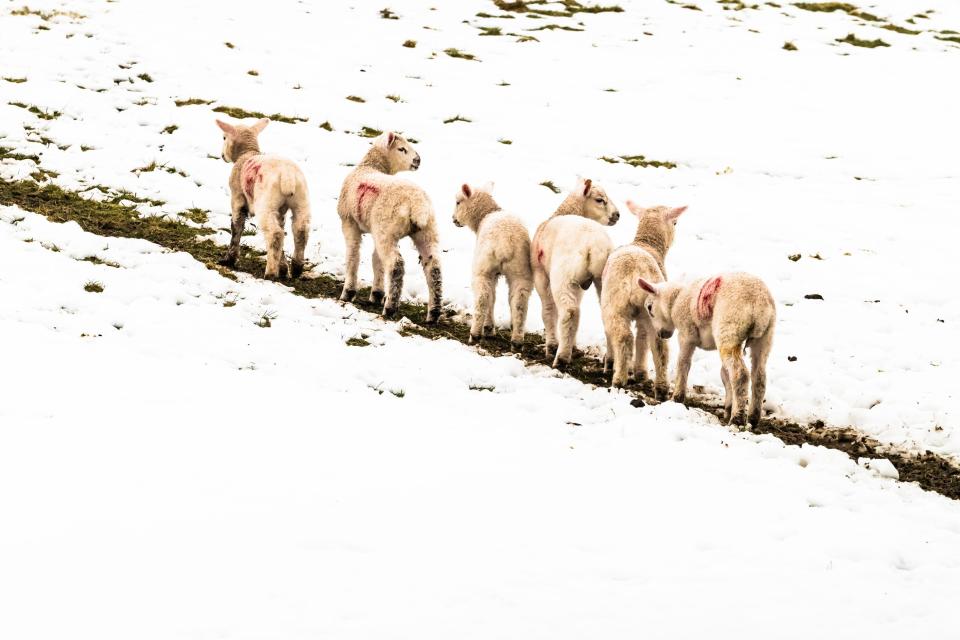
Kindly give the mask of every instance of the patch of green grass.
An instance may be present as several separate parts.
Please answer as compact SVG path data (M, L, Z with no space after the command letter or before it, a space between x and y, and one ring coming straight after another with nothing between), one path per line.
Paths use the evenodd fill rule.
M444 50L444 53L450 57L454 58L467 60L472 61L480 61L474 54L467 53L460 50L456 48L448 48Z
M370 342L362 338L358 337L352 337L345 342L349 346L365 347L370 345Z
M648 167L674 169L678 165L671 161L652 160L643 155L622 155L617 158L613 158L608 156L602 156L599 159L612 164L622 162L634 167Z
M479 26L477 27L481 31L480 36L501 36L503 35L501 27Z
M361 137L370 138L374 138L382 134L383 131L372 127L364 126L357 132Z
M398 20L399 18L390 8L385 8L380 10L379 14L381 18L386 19L394 20Z
M56 17L68 17L75 21L85 19L86 15L73 11L65 11L59 10L45 11L32 9L26 5L21 8L11 11L10 15L17 16L27 16L31 15L39 17L44 21L48 21Z
M13 77L3 77L4 81L12 83L17 84L28 82L26 77L21 78Z
M793 5L803 10L814 12L830 12L841 11L858 18L869 21L881 22L882 19L872 14L862 11L856 6L848 3L838 2L819 2L815 3L805 2L800 2Z
M402 43L402 46L406 48L415 48L417 45L417 41L408 39Z
M585 30L581 28L572 27L567 25L552 24L548 24L533 29L529 29L529 31L562 30L567 31L580 32Z
M249 111L241 108L228 106L220 106L213 109L213 111L223 113L236 119L253 118L268 118L274 121L292 124L299 122L307 122L309 119L296 116L288 116L277 113L269 115L256 111Z
M58 172L46 169L42 167L38 167L37 170L30 173L30 177L39 183L59 176Z
M82 258L81 261L88 262L93 264L102 265L114 268L119 268L122 266L115 262L104 260L94 255L93 255Z
M860 47L868 48L889 47L890 45L881 39L869 40L864 40L859 38L852 33L851 33L843 38L839 38L835 39L836 42L845 43Z
M24 109L41 119L46 120L52 120L58 118L63 114L59 111L47 111L35 105L19 102L8 102L9 105Z
M512 144L512 140L501 138L502 139L498 139L498 142L505 145L510 145Z
M161 130L161 134L171 134L178 130L179 126L175 124L173 124L165 127Z
M213 100L206 100L198 98L187 98L189 99L177 100L174 101L175 106L180 107L196 105L208 105L214 102Z
M792 42L788 41L786 42L785 42L782 48L785 50L790 51L797 51L798 49L796 45Z
M319 128L323 129L329 132L333 132L333 127L331 123L329 121L325 121L319 125Z
M259 72L256 70L248 70L247 72L247 76L248 75L256 77L259 76Z
M960 44L960 36L947 36L935 35L934 37L939 40L944 41Z
M571 17L579 13L590 13L623 12L622 8L616 5L585 5L577 0L559 0L555 1L545 0L494 0L494 4L502 11L514 13L530 14L532 16L565 17ZM551 8L557 5L563 8Z
M539 186L543 186L547 188L553 192L553 193L558 194L562 191L550 180L546 180L538 184Z
M84 290L88 292L97 293L101 293L105 290L103 284L97 281L89 281L84 284Z
M193 207L178 214L179 216L201 225L207 223L209 211L197 207Z
M355 95L350 95L345 98L349 101L350 101L358 103L364 103L367 101L363 98Z
M395 103L399 103L404 102L400 96L391 94L392 95L389 95L385 96L385 98L394 102Z
M152 83L153 81L152 77L147 73L144 73L137 75L137 78L148 83Z
M462 116L458 114L456 116L443 120L443 124L449 124L457 122L464 122L469 123L473 121L468 118Z
M39 165L40 161L39 155L31 154L24 154L17 152L10 148L6 147L0 147L0 160L7 159L21 161L30 161Z

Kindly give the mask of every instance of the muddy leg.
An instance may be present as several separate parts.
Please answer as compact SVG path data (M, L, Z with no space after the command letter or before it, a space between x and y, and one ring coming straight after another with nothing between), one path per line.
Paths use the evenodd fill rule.
M384 295L384 285L383 287L384 277L383 266L375 245L372 252L372 260L374 277L369 297L369 301L376 306L382 306Z
M549 281L544 271L540 269L534 269L534 285L541 300L544 329L545 355L549 358L557 346L556 330L557 328L557 308L552 293Z
M678 358L677 369L674 392L672 397L673 401L680 403L685 403L688 380L688 376L692 360L692 357L696 347L692 342L688 342L681 341L680 346L680 352Z
M750 341L751 371L751 398L748 413L749 423L753 426L757 426L761 418L766 386L766 363L771 344L771 339L766 336Z
M258 218L265 240L267 252L265 273L264 277L268 279L277 279L280 275L280 266L283 260L283 248L284 230L278 219L279 212L271 210L259 211Z
M482 339L484 335L484 325L488 318L490 308L492 307L496 281L496 274L480 273L474 275L472 284L474 296L474 312L471 326L469 342L473 343Z
M431 227L422 229L411 236L418 253L429 293L427 308L427 323L432 324L439 322L442 302L442 278L436 234L435 230Z
M531 293L532 283L529 278L514 277L508 281L508 285L511 320L511 345L514 350L521 351L525 333L525 324L529 298Z
M388 281L388 285L383 310L383 315L388 318L393 317L398 309L402 292L404 273L404 261L398 250L396 245L389 241L377 240L377 251L380 256L384 276Z
M291 218L294 246L294 252L291 264L291 276L296 279L302 275L304 266L304 258L305 250L308 240L311 215L309 204L305 200L298 204L296 208L292 209Z
M720 356L729 377L729 382L733 392L731 424L742 427L746 424L749 377L742 355L741 344L720 346Z
M345 239L346 259L343 290L340 297L341 301L352 301L356 295L357 281L357 274L359 263L359 252L362 235L360 228L351 218L341 218L342 230Z
M220 264L233 267L236 263L239 255L239 251L242 235L249 212L244 196L242 194L238 197L231 197L231 240L227 252L220 262Z

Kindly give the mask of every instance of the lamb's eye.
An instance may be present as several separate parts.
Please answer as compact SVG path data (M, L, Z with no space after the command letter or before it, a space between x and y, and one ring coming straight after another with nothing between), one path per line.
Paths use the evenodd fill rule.
M407 149L405 147L401 147L400 150L401 152L405 154L407 153Z
M604 199L600 198L596 198L595 201L597 203L602 205L606 203L605 202Z

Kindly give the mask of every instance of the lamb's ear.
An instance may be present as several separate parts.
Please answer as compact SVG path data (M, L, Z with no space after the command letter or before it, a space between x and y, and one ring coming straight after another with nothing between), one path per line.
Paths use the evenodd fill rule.
M651 283L641 277L637 280L640 287L651 295L655 296L659 293L660 285L659 284Z
M679 216L685 212L688 207L686 205L684 206L671 209L667 212L667 220L671 221L675 221Z
M252 125L251 129L256 135L263 131L270 122L270 118L261 118L253 125Z
M634 215L638 217L641 217L645 209L631 200L627 200L626 205L629 211Z
M231 136L235 135L236 130L234 126L224 122L217 119L215 121L219 128L227 135Z
M387 132L381 134L374 139L372 144L383 149L389 149L393 143L395 139L395 134L391 132Z
M463 195L468 198L472 196L472 191L469 185L465 183L464 183L461 188Z
M397 138L397 136L392 132L388 132L386 141L387 147L392 147L395 142Z
M583 181L583 188L582 195L586 197L589 193L592 185L592 180L588 178Z

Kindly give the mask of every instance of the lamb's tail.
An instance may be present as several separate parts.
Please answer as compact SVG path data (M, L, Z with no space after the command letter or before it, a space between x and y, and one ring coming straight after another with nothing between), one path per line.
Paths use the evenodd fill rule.
M280 173L280 178L279 182L282 195L289 197L295 194L297 185L297 177L293 168L289 167L284 167Z

